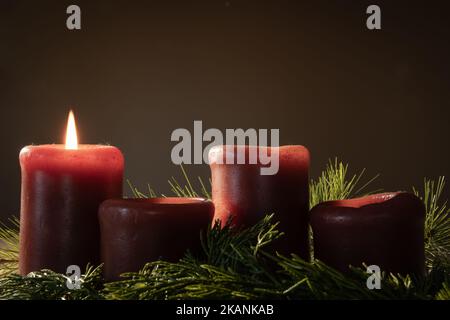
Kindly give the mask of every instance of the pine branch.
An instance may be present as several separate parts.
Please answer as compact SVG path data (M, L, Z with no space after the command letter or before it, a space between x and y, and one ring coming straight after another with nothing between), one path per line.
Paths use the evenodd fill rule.
M17 217L13 217L9 219L11 226L1 223L0 226L0 277L17 272L18 268L19 250L19 221Z
M436 300L450 300L450 284L448 283L444 283L443 288L438 292L436 296Z
M268 261L261 253L264 248L282 235L276 228L277 224L272 224L273 215L266 217L258 223L250 228L242 230L236 230L231 227L231 221L222 228L218 220L215 225L206 235L202 241L204 252L203 258L195 259L189 254L177 263L172 263L161 261L149 263L139 273L128 273L125 280L105 285L106 297L117 299L195 299L207 298L222 299L255 299L279 297L282 293L279 289L280 283L269 270Z
M184 181L184 184L178 182L178 181L175 177L171 177L168 182L174 195L178 197L203 197L211 200L211 193L207 190L203 181L199 176L198 181L200 185L200 194L193 188L193 184L190 179L186 171L182 165L180 165Z
M0 299L40 300L74 300L103 299L100 290L102 285L101 280L101 268L88 267L84 275L81 276L81 288L76 290L70 290L66 284L68 278L64 275L48 270L44 270L37 272L32 272L26 277L15 274L11 274L5 277L0 278Z
M159 261L149 263L139 272L125 274L123 280L106 284L101 288L100 268L92 269L84 276L81 290L68 290L65 284L67 277L47 270L36 272L28 277L10 275L0 279L0 299L183 299L420 299L445 298L447 293L449 269L447 264L440 270L436 267L425 280L420 280L392 275L383 275L382 290L368 290L365 284L368 275L361 269L353 269L351 274L344 275L318 261L306 262L296 256L286 257L272 254L270 248L271 242L281 235L276 229L276 223L272 222L273 216L268 216L254 227L242 230L235 230L228 225L221 229L218 224L205 236L203 257L197 259L188 254L178 262L174 263Z
M441 201L441 197L445 186L445 178L441 176L437 181L428 179L424 179L424 185L422 194L415 188L413 188L413 192L424 201L426 210L425 229L425 244L427 259L427 264L430 269L439 261L449 261L450 257L450 210L447 206L447 201Z
M81 290L68 290L66 284L67 276L44 269L25 278L10 272L0 278L0 299L225 299L446 299L450 299L450 270L448 238L450 231L448 220L449 211L439 201L444 182L442 177L437 184L429 180L425 181L423 200L427 208L426 237L430 268L429 274L423 279L383 274L382 290L368 290L365 284L368 275L362 269L354 268L350 273L344 275L318 261L306 262L296 256L286 257L275 254L271 248L272 241L283 235L277 229L277 223L273 221L273 215L267 217L251 228L243 229L232 228L230 222L222 228L218 223L202 237L204 256L194 258L189 253L177 263L158 261L149 263L139 272L124 274L122 281L101 284L101 268L89 268L83 278ZM319 201L347 198L359 194L372 180L358 188L364 171L347 179L348 166L337 160L330 163L316 182L311 181L311 206ZM18 245L18 221L13 228L2 226L0 230L0 239L6 243L5 249L0 249L0 257L12 258L12 270L17 270ZM186 172L182 167L184 181L181 185L174 177L168 182L176 197L211 196L200 178L199 180L201 191L197 193ZM157 195L149 185L147 196L129 183L135 197L152 197Z
M258 253L266 246L271 244L274 240L284 235L276 229L278 223L272 224L273 214L267 216L256 224L246 229L238 229L231 227L231 220L222 228L221 223L217 221L212 229L207 232L206 239L202 239L203 248L205 252L208 263L218 266L227 266L233 269L238 269L241 267L248 270L251 266L246 264L249 262L256 262ZM239 261L246 261L245 265L238 266Z
M198 192L194 189L193 184L186 171L182 165L180 165L180 169L182 173L183 179L183 183L180 183L176 178L172 176L168 181L171 191L175 197L203 197L211 200L211 194L206 187L201 177L197 177L200 190L200 192ZM130 180L127 180L127 183L131 191L134 198L152 198L160 196L163 197L167 197L167 195L163 194L158 195L152 187L148 183L147 187L148 189L146 194L142 192L136 187L132 184ZM209 178L209 182L211 185L211 181Z
M157 193L154 190L150 185L149 183L147 186L148 190L148 194L146 194L142 193L139 189L132 184L130 180L127 180L127 183L132 193L134 198L152 198L157 197Z
M106 297L110 299L137 299L141 300L152 299L176 300L181 299L260 299L264 298L268 299L281 296L281 292L277 290L275 284L264 281L248 273L240 274L230 268L223 268L205 264L201 264L191 258L186 258L177 263L170 263L162 261L147 264L143 270L136 274L126 274L130 279L119 282L105 284Z
M334 162L330 159L325 169L321 174L316 181L311 180L309 188L310 188L310 209L319 203L326 201L345 199L360 195L373 181L377 179L379 175L374 176L361 186L360 185L361 180L365 173L365 168L359 174L355 174L350 178L347 177L348 171L348 164L344 164L335 157ZM364 193L367 194L376 193L378 190Z
M310 263L304 261L295 255L290 258L280 257L279 265L283 267L284 271L292 277L292 282L299 285L289 288L289 294L292 299L309 299L326 300L347 299L351 300L356 299L376 300L381 299L431 299L431 296L424 290L420 280L415 279L413 280L408 276L403 277L398 275L388 274L390 275L383 274L381 279L382 287L380 290L371 290L367 288L366 283L368 275L362 268L352 268L350 273L345 275L339 272L317 260Z

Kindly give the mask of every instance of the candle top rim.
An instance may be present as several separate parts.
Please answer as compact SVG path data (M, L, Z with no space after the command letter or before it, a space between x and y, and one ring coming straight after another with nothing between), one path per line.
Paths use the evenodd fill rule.
M189 214L204 213L209 212L213 214L214 205L211 200L204 198L165 197L160 197L158 198L128 198L108 199L102 203L99 209L99 215L101 216L118 215L124 217L129 215L134 216L138 215L149 216L171 215L176 213Z
M30 169L55 170L59 168L66 170L84 170L88 168L92 170L99 170L103 171L112 168L123 169L124 163L124 157L121 151L116 147L108 145L79 145L79 149L66 149L64 144L50 144L46 145L32 145L22 148L19 155L19 159L22 169Z
M356 228L364 226L370 226L374 223L402 223L406 221L413 223L421 221L425 218L425 208L422 200L412 193L403 191L387 192L351 199L327 201L319 204L312 208L310 212L310 222L313 230L321 225L350 226Z
M174 206L191 205L195 204L212 203L212 201L206 198L196 197L157 197L153 198L126 198L110 199L106 200L103 204L110 206L120 206L118 207L127 206L157 207L155 206L161 207L173 205Z
M253 150L267 150L269 155L273 151L271 150L278 151L278 155L280 159L287 158L291 158L290 155L294 154L298 156L297 158L302 160L309 164L310 160L309 161L310 156L309 151L305 146L301 145L293 145L271 146L247 145L223 145L216 145L210 149L208 155L208 159L210 164L214 164L218 162L219 157L234 157L237 151L244 150L246 153Z
M66 149L65 144L45 144L41 145L29 145L22 148L19 155L20 158L25 158L33 155L37 157L63 157L70 156L87 155L91 155L94 153L99 154L114 153L121 154L121 150L116 147L111 145L93 144L79 144L77 149Z
M399 196L417 197L411 193L403 191L397 191L395 192L387 192L369 195L356 198L337 200L326 201L318 204L316 207L342 208L346 208L359 209L370 206L382 205L391 200L393 200Z
M66 145L64 144L32 144L26 146L22 148L22 152L31 149L42 149L63 150L67 150L68 152L73 151L82 150L97 149L101 149L116 148L115 146L107 144L78 144L78 148L76 149L66 149Z

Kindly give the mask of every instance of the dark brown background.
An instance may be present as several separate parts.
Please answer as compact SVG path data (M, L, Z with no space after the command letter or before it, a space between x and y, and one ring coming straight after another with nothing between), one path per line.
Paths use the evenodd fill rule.
M444 10L443 2L373 1L382 7L382 31L368 31L365 26L365 9L372 1L139 1L40 1L0 0L0 215L4 217L18 213L20 188L18 153L23 145L62 142L68 109L72 107L76 112L82 143L111 143L121 148L126 158L126 176L141 188L149 181L161 191L167 191L166 178L179 172L170 162L170 134L176 127L192 128L193 120L204 120L204 127L231 128L280 128L282 144L305 144L312 153L312 175L316 175L330 157L339 156L357 170L367 166L369 175L382 174L377 184L387 189L409 189L411 185L420 185L424 176L448 175L450 168L450 152L448 146L450 57L448 11ZM82 7L82 31L67 31L65 8L73 3ZM208 166L188 166L192 174L209 175Z

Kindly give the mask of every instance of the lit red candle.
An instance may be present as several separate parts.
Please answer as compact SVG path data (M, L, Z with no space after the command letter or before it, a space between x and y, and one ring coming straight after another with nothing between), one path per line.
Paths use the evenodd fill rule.
M176 261L183 257L187 250L196 255L202 250L201 246L200 235L202 231L206 231L211 225L214 209L212 202L201 198L151 198L149 199L114 199L105 201L101 206L99 213L101 232L101 255L104 266L104 275L106 280L117 280L122 273L140 270L146 263L160 259L168 261Z
M98 210L100 205L105 199L122 197L122 189L124 160L120 151L113 146L93 145L78 145L74 117L70 112L65 145L49 145L27 146L20 153L20 162L22 173L21 211L20 222L20 249L19 268L22 275L45 268L64 273L69 265L77 265L82 269L89 263L96 265L100 262Z
M342 272L348 272L348 266L362 267L362 264L379 266L382 271L405 274L423 275L425 271L424 236L425 207L421 200L411 193L401 192L395 192L372 195L360 198L325 202L314 207L311 212L311 223L314 235L314 256L318 259Z
M243 146L217 146L212 148L209 154L209 159L212 177L212 197L215 207L215 213L214 220L219 219L224 225L231 216L235 226L251 226L268 214L275 213L274 220L280 222L279 229L286 234L277 241L275 248L283 254L295 253L305 259L309 259L308 220L309 202L308 175L310 158L309 152L304 146L294 146L271 147ZM265 154L270 155L274 153L278 153L278 173L271 175L263 175L261 169L266 166L261 163L260 150ZM238 152L242 152L247 160L245 164L237 164ZM252 164L249 160L252 152L257 155L256 163ZM235 163L227 162L227 157L236 159Z

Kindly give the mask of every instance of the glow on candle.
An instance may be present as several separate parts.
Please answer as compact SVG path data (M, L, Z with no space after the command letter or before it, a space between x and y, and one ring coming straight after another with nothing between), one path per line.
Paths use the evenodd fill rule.
M74 115L72 109L69 113L67 125L65 148L66 149L74 150L78 149L78 140L76 127Z

